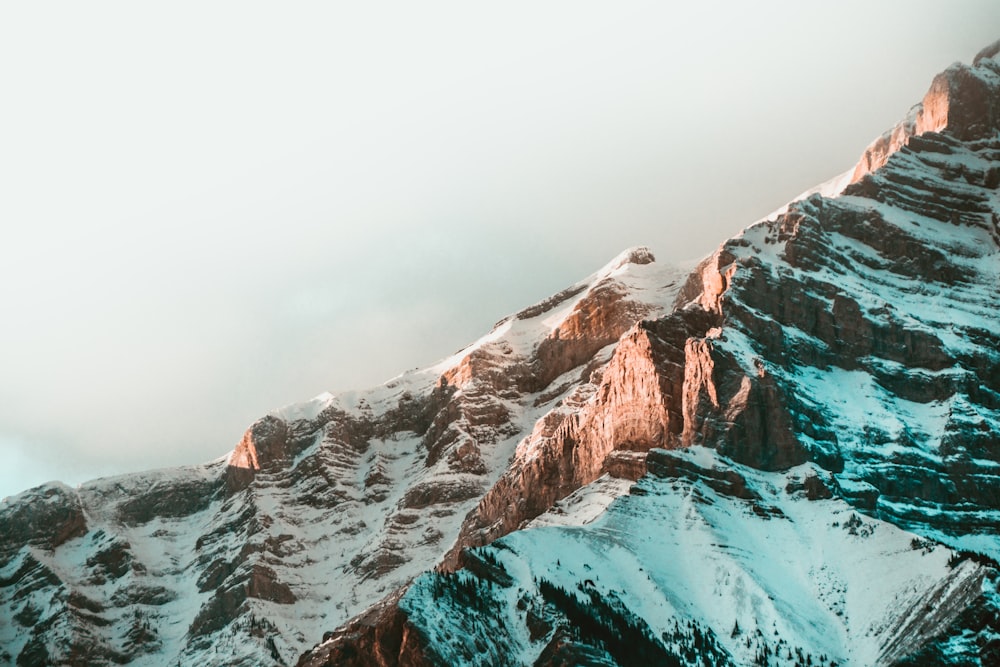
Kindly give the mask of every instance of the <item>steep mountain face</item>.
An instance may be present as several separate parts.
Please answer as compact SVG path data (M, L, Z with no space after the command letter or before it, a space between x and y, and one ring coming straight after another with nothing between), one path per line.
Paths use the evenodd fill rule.
M865 175L882 167L890 156L905 146L913 137L927 133L946 133L962 141L984 139L990 139L1000 121L1000 107L996 98L995 66L990 61L996 58L1000 45L999 41L982 50L975 58L971 68L957 62L934 78L930 88L922 101L913 107L902 122L872 143L862 156L853 173L852 181L861 180Z
M550 413L598 393L618 339L640 319L665 313L684 279L676 268L658 266L647 249L626 251L598 273L543 302L501 321L489 335L434 367L402 375L377 388L356 394L328 395L274 412L253 424L228 458L202 466L98 480L75 489L53 483L9 499L0 509L0 664L291 664L326 633L439 563L459 538L464 519L506 469L519 441ZM611 450L591 456L592 468L551 493L555 499L598 477ZM549 508L545 503L529 513L532 517Z
M847 185L809 196L724 244L688 276L656 264L646 249L629 250L592 277L497 324L492 333L432 368L404 374L373 390L319 398L277 411L252 425L229 457L206 465L98 480L75 489L50 483L0 505L0 661L13 664L588 665L837 665L1000 664L1000 533L1000 292L1000 41L967 65L948 68L902 124L869 146Z
M698 343L714 376L689 388L697 405L687 426L689 443L710 443L730 457L768 470L812 459L835 473L846 498L867 512L959 548L971 548L996 557L1000 479L1000 369L996 320L1000 298L996 289L1000 260L1000 144L996 106L1000 99L1000 65L982 53L973 68L954 66L936 79L928 98L946 88L947 100L935 99L936 113L948 119L941 132L913 136L875 172L865 175L836 198L813 197L792 207L786 215L751 229L725 245L703 269L702 275L730 272L723 306L725 325ZM738 386L768 386L762 406L740 412L773 432L759 439L733 426L732 412L740 403ZM983 53L995 57L996 46Z

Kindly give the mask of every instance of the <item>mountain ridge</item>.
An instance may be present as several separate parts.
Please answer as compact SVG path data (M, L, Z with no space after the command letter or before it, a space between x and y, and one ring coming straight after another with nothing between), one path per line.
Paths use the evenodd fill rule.
M830 488L860 511L917 532L910 545L946 543L960 550L996 554L998 525L992 489L997 489L996 343L987 332L996 305L991 294L974 286L996 284L997 228L997 124L990 104L978 103L986 85L989 100L999 99L995 44L980 54L973 67L954 66L932 84L926 106L938 112L938 132L923 128L895 146L871 172L865 171L833 200L812 194L781 215L747 229L695 269L672 312L656 322L641 325L658 337L677 335L684 340L682 368L673 370L673 404L680 402L683 427L658 445L689 447L708 444L734 467L745 465L776 472L814 461L835 474ZM615 648L615 634L601 634L599 618L581 616L570 596L521 580L533 603L494 597L493 588L513 586L507 573L470 565L460 574L424 575L433 603L411 589L382 618L421 641L400 647L400 664L470 663L477 652L491 655L495 664L558 664L579 659L598 664L642 664L649 661ZM999 658L995 571L967 586L964 601L923 631L904 619L888 622L922 637L926 645L959 621L961 605L981 609L974 620L934 646L950 646L937 654L964 664L991 664ZM376 634L352 626L299 664L377 664L350 657L379 641ZM902 641L903 633L867 655L853 655L847 644L836 648L837 662L891 664L920 659L920 642ZM724 640L711 643L715 664L784 664L793 656L759 644L755 654L726 653ZM538 605L556 620L545 639L533 636L531 616L508 615L505 627L483 627L490 614L511 614L511 605L520 610ZM511 542L542 540L538 532L526 530L466 556L466 563L501 561ZM519 642L501 628L528 627L530 649L517 658L500 659L499 647ZM692 664L701 658L672 653L655 635L647 639L666 664ZM467 608L440 602L453 589L460 600L468 589L484 600L459 622ZM576 587L599 609L608 598L593 595L594 582L577 574ZM647 617L617 601L619 627ZM698 624L698 636L723 637L727 627ZM740 498L747 486L736 480L726 491ZM877 531L881 523L864 528L852 517L850 530ZM433 604L448 610L420 620ZM704 318L700 327L684 328L691 316ZM942 113L942 97L961 113ZM528 562L544 558L544 549L532 551ZM950 323L953 337L941 336L943 324ZM852 398L839 398L847 386Z
M72 660L80 649L77 637L90 635L86 650L89 660L158 665L166 652L182 662L205 659L206 651L233 650L220 664L292 661L321 637L320 617L347 618L439 561L455 538L461 518L507 461L523 431L606 364L612 344L634 319L663 310L680 280L677 270L653 264L649 250L632 248L563 293L505 319L480 340L429 369L405 373L376 388L288 405L253 423L231 454L208 464L97 480L74 489L56 483L22 493L0 508L0 523L21 529L4 532L2 581L9 583L0 596L12 618L42 618L25 637L16 621L0 631L9 659ZM23 586L23 574L37 572L38 589ZM50 629L62 622L72 633L62 639ZM324 582L336 571L354 583ZM232 632L247 632L250 643L234 642ZM335 608L321 612L333 598L340 599ZM129 640L137 623L140 642ZM82 617L69 598L84 606ZM130 607L142 618L127 617Z

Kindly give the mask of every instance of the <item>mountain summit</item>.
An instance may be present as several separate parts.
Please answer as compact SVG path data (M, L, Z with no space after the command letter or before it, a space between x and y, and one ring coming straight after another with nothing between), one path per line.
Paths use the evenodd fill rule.
M1000 665L1000 332L1000 42L936 77L922 104L867 149L846 184L809 195L725 243L690 274L657 263L647 249L628 250L595 274L499 322L489 334L431 368L410 372L368 391L324 396L279 410L253 423L229 457L208 464L97 480L75 489L53 483L25 492L0 506L0 660L13 664L390 665Z

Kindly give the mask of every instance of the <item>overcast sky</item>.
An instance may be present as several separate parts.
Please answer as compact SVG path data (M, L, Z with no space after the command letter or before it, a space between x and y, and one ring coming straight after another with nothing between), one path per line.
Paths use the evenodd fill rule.
M649 245L661 262L697 258L798 193L849 168L872 138L897 122L924 94L934 74L1000 37L1000 2L689 2L679 11L662 2L253 3L4 3L0 9L0 229L0 497L54 478L75 484L95 476L210 460L229 452L250 422L272 409L329 390L365 387L444 356L489 330L495 321L588 275L627 246Z

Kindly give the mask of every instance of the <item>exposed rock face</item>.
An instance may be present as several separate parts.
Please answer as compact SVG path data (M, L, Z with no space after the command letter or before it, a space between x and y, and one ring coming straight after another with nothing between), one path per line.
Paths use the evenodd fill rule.
M890 156L905 146L913 137L932 132L944 132L963 141L971 141L991 137L1000 122L1000 105L997 100L996 92L1000 83L1000 67L997 63L998 42L982 50L976 57L971 67L958 62L935 77L922 102L914 107L900 124L880 137L867 148L855 169L851 182L856 182L884 165Z
M230 456L227 474L227 485L232 490L243 488L251 481L256 473L262 469L270 469L279 470L287 464L292 453L289 449L289 435L287 422L278 417L269 415L254 423L247 431L240 442Z
M682 442L686 447L695 444L710 444L734 459L767 470L781 470L805 462L808 458L793 432L783 391L762 365L758 367L756 375L747 374L736 358L717 343L725 343L721 329L715 329L705 337L688 339L685 349L685 374L682 396L683 424Z
M61 484L47 484L24 494L19 504L0 509L0 519L4 530L0 532L0 556L15 553L23 544L53 550L71 539L86 534L88 528L78 495L70 488Z
M426 652L426 639L421 639L397 605L403 591L396 593L364 613L336 632L327 634L321 646L300 658L297 667L351 667L365 665L411 667L439 662Z
M652 323L639 322L623 335L606 367L592 375L589 382L580 386L537 423L530 436L520 444L508 469L465 521L458 540L443 564L446 568L458 567L463 548L485 544L516 529L550 508L558 500L594 480L602 473L619 469L623 459L611 457L617 450L645 452L654 447L680 446L684 345L686 336L705 327L712 317L703 313L684 313L661 330L665 335L661 339Z
M548 509L557 500L598 477L610 452L618 448L645 450L664 443L668 418L656 370L650 354L650 341L644 330L637 326L624 337L607 367L594 382L580 387L563 401L562 405L537 423L531 435L519 445L514 461L494 487L489 491L463 526L461 535L447 561L450 566L456 566L462 548L487 543L513 530Z

